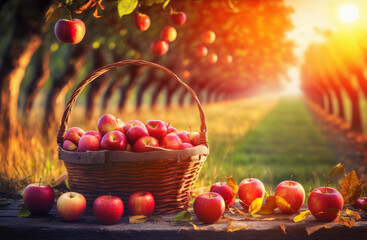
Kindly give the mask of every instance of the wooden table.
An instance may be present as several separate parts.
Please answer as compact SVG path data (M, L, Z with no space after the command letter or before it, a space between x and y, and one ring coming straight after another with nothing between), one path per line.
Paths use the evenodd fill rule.
M17 217L20 201L15 201L6 206L6 202L0 202L0 239L88 239L157 239L161 240L166 239L254 239L258 240L269 239L367 239L367 219L360 220L350 229L335 223L324 223L316 221L314 217L310 215L306 220L298 223L293 222L294 215L285 215L276 210L273 215L265 215L258 219L244 220L242 215L238 214L233 214L227 211L225 215L235 220L222 219L220 223L214 224L200 224L194 215L191 222L200 230L195 229L192 224L185 222L181 223L173 222L175 215L163 215L151 217L147 222L135 224L129 224L129 219L125 215L116 225L102 225L98 223L92 214L85 214L80 221L71 223L63 221L57 214L55 206L47 216L31 216L27 218L23 218ZM229 221L233 228L243 228L233 232L227 232ZM236 206L240 208L237 202Z

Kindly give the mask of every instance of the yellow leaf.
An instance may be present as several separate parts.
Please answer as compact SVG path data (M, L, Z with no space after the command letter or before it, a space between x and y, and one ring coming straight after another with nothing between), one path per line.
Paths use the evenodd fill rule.
M354 219L349 217L345 217L341 216L340 218L339 216L339 224L342 225L346 226L350 228L352 228L354 226L355 222L355 220Z
M190 223L194 228L194 230L201 230L198 226L191 222Z
M307 211L304 211L299 214L295 217L294 217L293 221L296 223L302 221L307 218L310 214L310 210L305 210Z
M361 184L355 171L354 170L348 174L343 180L341 185L340 192L343 197L345 205L349 205L354 203L361 195Z
M257 198L250 204L249 209L250 210L248 210L251 215L255 214L256 213L261 209L263 201L263 198Z
M330 226L323 224L322 225L318 225L310 227L306 227L306 231L308 236L322 228L331 228Z
M346 209L346 214L352 216L354 216L356 220L360 220L361 218L360 214L347 208Z
M286 228L284 224L281 224L280 227L284 233L286 235L287 235L286 230Z
M279 208L289 209L290 211L295 212L291 207L290 205L285 199L280 196L276 196L276 203Z
M231 207L228 207L228 209L231 214L235 214L235 213Z
M238 193L238 186L236 182L234 181L232 176L230 177L226 177L227 181L227 185L229 185L232 189L235 195Z
M232 228L233 219L228 219L227 228L227 232L230 232Z
M233 219L228 219L227 232L233 232L238 231L242 229L247 229L247 226L245 225L240 226L235 228L234 226L233 228Z
M343 164L339 163L336 165L329 171L328 176L333 176L338 175L344 173L345 169Z
M129 216L129 223L132 224L138 223L142 223L147 221L149 217L144 215L136 215L134 216Z
M248 217L245 212L242 211L235 207L233 207L239 214L243 215L245 219L248 218Z
M258 212L261 214L272 214L275 208L277 207L276 200L275 196L268 196L266 199L265 204L262 206L260 211Z

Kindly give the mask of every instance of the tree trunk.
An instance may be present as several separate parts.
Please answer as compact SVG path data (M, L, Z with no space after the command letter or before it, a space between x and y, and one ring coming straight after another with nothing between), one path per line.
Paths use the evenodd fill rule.
M185 90L183 90L179 96L178 103L179 106L182 107L183 107L185 103L185 99L186 97L189 93Z
M23 113L27 119L30 113L35 99L37 95L46 82L50 75L49 66L51 52L48 47L46 47L42 48L37 61L35 68L35 73L33 77L27 87L25 91L25 98L23 110Z
M324 92L325 93L328 107L327 109L329 114L334 114L334 110L333 105L332 97L329 89L321 79L319 79L319 83L322 90L322 92Z
M129 72L129 79L127 83L121 87L120 92L121 90L121 93L118 105L118 111L121 112L125 109L132 90L136 85L139 79L143 73L143 69L145 69L138 66L132 65Z
M328 82L336 97L338 106L338 117L345 121L345 116L344 105L341 93L339 86L335 83L333 79L329 78Z
M59 118L57 110L64 107L65 96L67 92L73 85L77 79L78 74L86 59L88 48L86 43L83 43L76 46L68 62L69 63L64 72L59 78L52 82L52 86L47 98L46 103L45 110L45 114L43 122L43 128L42 130L44 135L48 136L50 128L56 131L56 125Z
M169 108L171 107L172 103L172 99L175 93L179 89L181 85L178 83L173 83L175 84L167 89L166 100L166 107ZM186 89L185 90L186 92Z
M357 68L355 72L356 76L356 77L360 87L364 94L367 99L367 78L366 80L365 76L363 72L363 69L359 68L358 70Z
M159 95L162 91L166 85L167 83L167 77L162 78L155 88L152 94L151 99L150 105L152 109L156 109L158 104L158 99Z
M139 86L136 97L136 107L137 111L140 111L143 103L143 96L146 91L151 85L153 83L156 81L156 74L157 70L153 69L150 69L150 71L146 78L145 77L145 81Z
M122 71L117 73L114 79L110 84L105 92L103 96L102 105L102 111L105 112L108 106L109 102L111 98L114 93L122 83L124 79L129 73L128 71Z

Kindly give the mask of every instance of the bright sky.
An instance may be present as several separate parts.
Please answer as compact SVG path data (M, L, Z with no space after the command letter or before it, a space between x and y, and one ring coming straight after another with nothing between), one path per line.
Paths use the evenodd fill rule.
M362 23L366 23L366 14L364 14L367 9L367 0L285 0L286 4L293 7L295 11L291 16L294 26L295 26L293 31L289 33L288 37L295 40L298 46L295 52L301 64L303 53L309 44L314 41L320 41L322 39L315 29L325 30L328 29L337 29L341 27L348 27L348 24ZM299 87L300 83L298 67L289 70L288 74L291 80L287 85L284 94L299 94L300 91ZM356 6L360 13L357 13L352 9L353 14L359 14L359 18L355 22L349 23L342 22L339 16L340 7L349 4L348 6Z

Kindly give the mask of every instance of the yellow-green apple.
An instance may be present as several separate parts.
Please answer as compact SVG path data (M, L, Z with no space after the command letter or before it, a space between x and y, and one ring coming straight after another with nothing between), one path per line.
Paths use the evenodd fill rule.
M207 31L203 33L202 33L201 37L201 41L205 44L212 44L215 40L216 36L214 32L212 31Z
M226 206L231 206L234 204L236 196L233 191L231 187L225 182L218 182L213 184L212 185L210 191L211 192L215 192L221 195L223 198L225 202Z
M156 40L151 43L150 48L152 53L158 56L163 55L169 50L169 46L167 41L160 40Z
M158 139L159 139L167 135L167 127L165 123L163 121L159 120L148 120L145 125L145 126L148 131L149 135Z
M263 184L259 179L253 178L247 178L243 180L242 180L240 184L239 185L238 194L240 201L241 199L240 203L245 210L249 210L248 209L251 204L255 199L264 197L265 191L265 189Z
M127 140L125 136L122 132L115 130L109 132L104 135L101 141L101 148L103 149L115 151L124 151L126 148Z
M305 194L304 189L301 184L297 182L289 180L281 182L277 185L275 192L275 197L279 196L286 200L290 207L288 207L283 204L279 204L279 201L277 197L277 205L279 208L283 213L292 214L298 212L302 206L305 200Z
M183 149L195 147L190 143L182 143L181 146L180 150L181 149Z
M170 15L172 23L174 23L176 25L183 25L186 21L186 15L185 13L181 11L179 12L175 12L173 11Z
M175 134L178 136L179 136L180 140L181 138L182 143L190 143L189 134L187 131L181 131Z
M76 221L80 219L84 213L86 208L86 200L82 194L74 192L68 192L63 194L58 198L57 203L57 211L61 218L66 221Z
M134 23L137 28L142 31L146 31L150 26L151 23L150 18L148 15L142 13L136 12L134 15Z
M177 135L173 134L168 134L160 140L160 147L166 148L168 149L177 150L181 149L181 146L182 142L180 138Z
M86 30L84 22L78 19L66 20L68 19L59 19L55 25L54 30L56 36L59 41L65 43L69 43L76 44L80 42L84 37Z
M63 137L64 140L68 140L72 142L77 145L78 145L80 139L85 133L85 131L78 127L73 127L69 129L65 132L65 133Z
M130 214L133 215L143 215L148 216L152 214L154 210L155 206L155 201L153 195L147 191L139 191L130 195L127 202L128 209Z
M79 152L93 151L98 151L100 148L100 142L97 137L90 135L85 135L80 139L77 150Z
M144 136L149 136L148 130L144 127L145 128L138 126L132 126L128 131L126 135L128 143L132 145L133 146L135 142L135 141Z
M123 127L125 135L131 127L135 126L139 126L145 128L144 122L143 124L141 121L137 120L129 120L131 121L126 122Z
M122 200L118 197L116 196L106 195L102 195L95 200L93 205L93 209L94 215L99 222L103 224L114 224L118 222L121 218L122 217L124 208Z
M200 45L195 48L196 52L196 56L199 58L205 57L208 53L208 51L207 47L203 46L204 45Z
M49 185L41 183L35 183L29 185L24 189L23 194L23 199L25 207L32 213L35 214L47 214L53 206L55 199L54 191Z
M101 141L103 136L98 132L93 130L92 130L85 132L85 135L91 135L97 137L98 140Z
M63 143L62 149L63 147L63 149L68 151L72 151L76 152L77 150L77 145L72 142L68 140L65 140Z
M336 189L329 187L319 187L314 189L309 196L308 201L308 207L312 215L317 219L321 221L332 221L339 216L340 213L343 208L344 201L342 195Z
M213 223L218 221L222 216L225 210L225 202L223 198L220 194L212 192L208 192L210 193L204 193L200 195L195 199L193 207L194 208L194 212L198 219L203 222L208 223Z
M144 136L135 141L133 148L134 152L143 152L154 151L154 149L147 148L146 146L160 147L159 146L159 141L155 138L151 136Z
M110 131L117 130L123 132L124 132L123 128L124 124L124 122L114 116L110 114L103 114L98 121L98 128L99 132L103 135Z
M215 53L210 53L207 58L208 58L208 62L211 64L213 64L217 63L218 59L218 55Z
M196 146L201 144L200 138L200 134L197 132L189 132L188 134L190 142L193 146Z
M177 32L175 28L171 26L167 26L165 27L161 30L160 35L161 40L167 41L168 42L172 42L176 39L177 35Z

